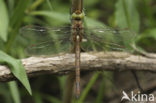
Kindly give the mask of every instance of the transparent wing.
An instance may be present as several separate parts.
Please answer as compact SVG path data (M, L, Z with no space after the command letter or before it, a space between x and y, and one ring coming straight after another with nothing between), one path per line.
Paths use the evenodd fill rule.
M30 25L32 26L26 26L20 29L20 35L21 33L23 38L26 42L26 53L29 55L49 55L64 52L70 52L71 48L72 48L71 46L70 33L71 35L70 28L71 27L66 27L54 28L46 27L34 26Z
M81 41L83 41L81 45L82 49L86 51L131 51L132 49L131 45L136 35L135 33L129 30L122 30L114 29L107 27L103 28L93 28L85 29L84 35L84 39Z
M71 32L71 28L69 27L64 27L54 28L35 26L26 26L20 29L20 31L23 37L27 42L26 48L26 52L30 55L46 55L59 53L66 52L71 52L72 48ZM81 48L85 51L129 51L132 49L131 46L132 43L134 38L135 38L135 33L129 30L122 30L114 29L106 27L102 28L101 27L99 28L91 28L87 29L87 28L84 29L84 33L83 40L81 44Z

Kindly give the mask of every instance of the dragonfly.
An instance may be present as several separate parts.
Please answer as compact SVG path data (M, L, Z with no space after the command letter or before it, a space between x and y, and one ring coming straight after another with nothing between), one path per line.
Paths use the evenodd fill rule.
M73 6L72 11L71 20L71 26L59 27L44 27L35 25L31 25L25 26L20 29L20 32L25 40L28 41L26 50L27 54L32 55L49 55L61 53L73 53L75 56L75 72L76 78L75 76L76 86L76 96L79 97L80 95L80 78L81 52L96 51L131 51L132 49L131 45L135 37L135 33L131 31L126 29L122 30L118 29L114 29L106 26L102 27L85 27L83 23L84 16L83 7L78 5L82 5L82 0L73 0L72 5Z
M42 56L49 55L54 55L60 53L75 53L75 49L76 50L80 52L101 51L123 51L130 52L132 49L131 45L133 41L134 38L135 40L135 33L127 29L123 30L114 29L109 27L104 27L88 28L90 27L85 28L85 27L80 29L82 30L75 31L71 26L63 27L44 27L33 25L29 25L22 28L21 28L20 32L24 38L25 41L27 41L26 47L26 53L31 56L39 56L44 55ZM81 39L78 37L73 37L73 32L74 33L77 32L81 34L82 32L83 34L81 38ZM78 61L79 63L80 61L80 56L78 55L79 56L75 56L75 59L79 58ZM78 43L78 44L75 43L75 39L80 39ZM78 47L77 49L75 45L78 45ZM74 34L75 35L80 35L78 34Z

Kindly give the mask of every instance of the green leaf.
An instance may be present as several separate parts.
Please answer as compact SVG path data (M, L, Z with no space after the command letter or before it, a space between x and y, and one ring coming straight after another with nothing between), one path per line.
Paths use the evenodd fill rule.
M15 4L17 4L15 9L14 10L13 15L11 15L10 20L10 24L11 28L15 29L13 28L19 26L20 26L23 19L25 15L25 11L30 1L31 0L25 0L27 1L24 0L23 1L19 1Z
M30 0L18 0L20 1L16 1L16 7L13 11L13 13L10 17L10 18L9 33L7 42L6 42L5 46L5 50L7 53L11 51L12 50L10 50L12 46L14 41L15 41L16 38L19 33L18 32L23 20L25 16L25 11L27 7L30 2Z
M36 15L45 16L59 21L65 23L70 23L70 18L69 20L70 16L68 14L62 13L51 11L35 11L31 12L32 15Z
M6 64L10 69L13 74L24 86L30 94L31 96L32 94L32 93L28 79L24 68L20 60L14 58L1 51L0 52L0 64Z
M118 0L118 2L116 4L115 19L117 26L119 26L121 28L129 28L137 32L139 31L140 20L139 19L139 15L135 5L135 1L133 0Z
M59 83L60 85L60 89L63 97L64 92L64 89L66 81L66 76L60 76L62 77L58 77Z
M51 11L53 10L53 7L49 0L46 0L48 6Z
M34 91L33 96L35 103L43 103L43 100L40 92L35 92Z
M8 83L10 89L11 95L13 99L14 103L21 103L19 92L18 88L16 87L18 87L15 81L12 81Z
M87 27L94 27L92 28L96 27L94 28L99 27L103 27L107 26L103 23L99 21L92 19L88 17L85 17L85 23Z
M102 75L103 79L102 77L103 81L102 79L98 92L97 97L95 103L102 103L103 101L102 100L104 96L104 91L105 87L106 83L105 85L106 81L105 78L106 80L105 76L104 72L105 73L104 71Z
M6 6L6 3L5 5L4 0L0 0L0 37L3 41L7 41L8 27L9 22L8 13Z

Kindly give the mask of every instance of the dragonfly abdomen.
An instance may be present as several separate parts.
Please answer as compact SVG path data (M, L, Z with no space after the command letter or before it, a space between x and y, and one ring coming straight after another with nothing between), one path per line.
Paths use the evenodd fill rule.
M76 74L76 97L79 98L80 94L80 36L78 35L76 36L75 49L75 60Z

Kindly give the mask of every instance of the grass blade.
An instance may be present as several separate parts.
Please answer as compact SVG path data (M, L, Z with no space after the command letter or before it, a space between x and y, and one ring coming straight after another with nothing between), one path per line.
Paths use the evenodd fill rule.
M121 28L129 28L137 32L139 31L140 20L139 19L139 15L135 5L135 1L133 0L118 0L116 4L115 18L117 26L119 26Z
M5 2L3 1L5 0L0 0L0 37L3 41L7 41L8 29L9 20L8 13Z
M84 103L84 100L89 92L89 90L90 90L92 86L95 82L97 79L99 75L99 72L98 72L94 74L90 80L86 87L83 91L81 95L79 101L78 99L77 103Z
M18 88L16 87L18 87L15 81L11 81L13 82L9 82L8 84L11 94L11 95L13 99L14 103L21 103L19 92Z
M29 93L29 94L33 94L32 93L28 79L24 68L20 60L18 60L8 55L1 51L0 52L0 64L4 64L8 66L9 66L10 69L14 76L22 83Z

